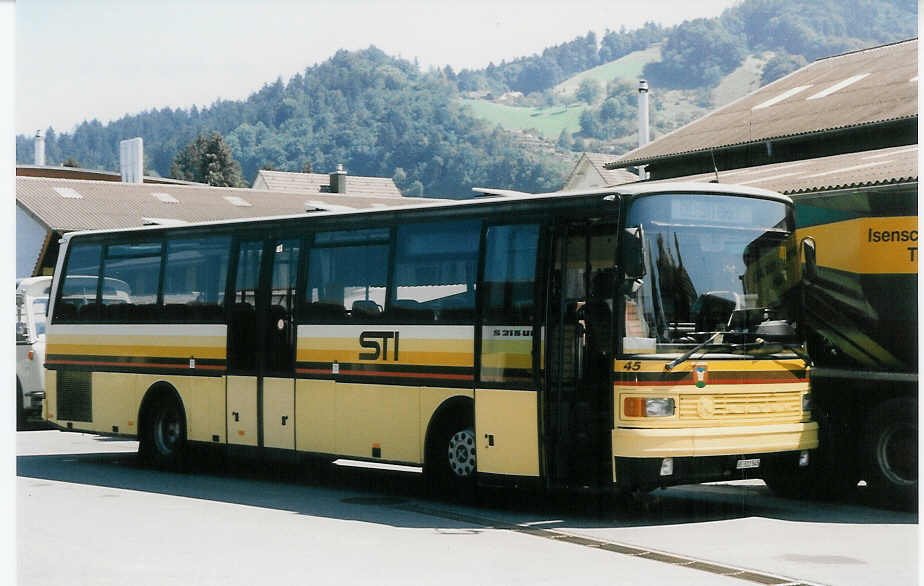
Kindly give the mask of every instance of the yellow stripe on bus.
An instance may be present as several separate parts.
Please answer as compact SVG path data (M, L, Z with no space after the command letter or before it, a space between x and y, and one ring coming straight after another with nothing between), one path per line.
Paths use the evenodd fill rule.
M786 371L798 371L807 369L805 363L800 359L784 359L778 360L768 359L746 360L730 360L698 359L694 357L685 362L678 365L669 372L692 372L695 362L706 362L710 372L763 372ZM616 359L614 363L614 369L618 372L667 372L665 366L670 360L636 360Z
M147 346L96 344L67 344L49 343L46 350L47 355L80 355L103 356L185 358L193 357L203 359L226 359L225 347L193 346Z

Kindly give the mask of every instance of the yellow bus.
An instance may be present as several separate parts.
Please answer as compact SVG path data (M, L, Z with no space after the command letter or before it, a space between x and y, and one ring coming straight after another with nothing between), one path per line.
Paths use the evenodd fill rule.
M392 208L65 235L55 273L47 337L45 418L60 429L138 438L143 459L156 467L175 467L192 444L421 466L429 484L439 490L466 493L481 485L626 492L684 483L757 476L806 464L819 439L811 414L807 370L791 321L793 215L792 201L770 191L713 184L649 184L594 191L532 195L498 192L469 200ZM87 277L95 277L97 290L87 298Z

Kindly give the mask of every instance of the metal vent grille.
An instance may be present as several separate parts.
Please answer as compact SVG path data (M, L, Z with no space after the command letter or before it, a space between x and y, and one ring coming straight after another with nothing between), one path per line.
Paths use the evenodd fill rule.
M91 379L91 373L83 371L67 371L63 370L58 372L57 379L57 406L58 420L92 422Z
M802 416L802 391L762 393L740 393L705 395L682 395L680 399L679 418L683 420L705 419L710 420L759 420L770 421L780 419L789 419Z

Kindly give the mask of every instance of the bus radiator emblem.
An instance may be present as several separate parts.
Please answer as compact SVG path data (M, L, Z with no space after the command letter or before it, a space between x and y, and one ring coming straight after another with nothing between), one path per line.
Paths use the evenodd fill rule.
M693 370L694 374L695 386L698 388L702 388L706 386L708 381L708 368L706 364L696 364Z
M701 419L709 419L714 417L716 408L714 401L709 396L702 396L697 403L697 413Z

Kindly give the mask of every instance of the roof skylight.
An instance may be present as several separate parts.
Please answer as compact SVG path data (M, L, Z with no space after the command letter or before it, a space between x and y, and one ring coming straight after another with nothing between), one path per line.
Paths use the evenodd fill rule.
M869 73L862 73L843 80L821 91L806 98L806 100L813 100L823 98L849 86L861 80L869 75Z
M180 202L176 198L171 195L167 193L161 192L152 192L152 196L164 203L173 204L177 204Z
M68 199L82 199L83 197L81 194L72 188L68 187L52 187L61 197Z
M223 196L223 200L224 199L233 205L239 207L252 207L251 203L238 196Z
M756 110L766 108L795 95L813 86L811 85L805 85L792 88L783 92L782 93L759 104L752 107L752 110Z

